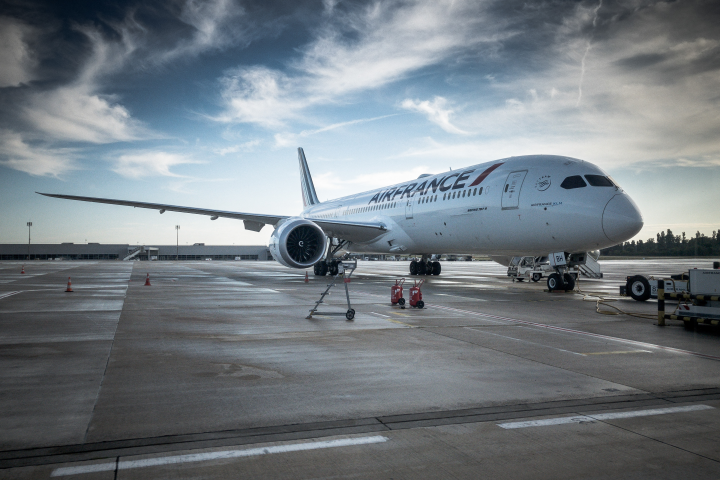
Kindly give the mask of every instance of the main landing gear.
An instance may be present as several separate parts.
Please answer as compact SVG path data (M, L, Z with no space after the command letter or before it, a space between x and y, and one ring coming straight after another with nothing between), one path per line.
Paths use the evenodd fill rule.
M409 267L410 275L440 275L441 271L441 266L440 262L423 259L419 260L412 260Z
M343 240L339 240L337 244L330 247L327 258L320 261L313 266L314 276L325 276L329 274L332 276L336 276L339 272L339 265L342 261L333 259L334 254L344 247L348 243Z

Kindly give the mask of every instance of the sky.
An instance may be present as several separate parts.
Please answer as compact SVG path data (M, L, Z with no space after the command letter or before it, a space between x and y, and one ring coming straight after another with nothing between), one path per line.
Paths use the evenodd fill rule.
M320 201L482 162L524 154L554 154L586 159L608 172L639 205L646 224L636 238L649 239L661 230L710 234L720 226L720 4L716 1L593 1L435 0L366 2L334 0L256 1L245 0L72 1L0 0L0 243L27 243L27 222L32 220L32 243L88 242L146 244L180 244L266 245L273 227L250 233L239 221L87 203L41 197L35 191L132 200L253 213L296 215L302 208L296 148L303 146Z

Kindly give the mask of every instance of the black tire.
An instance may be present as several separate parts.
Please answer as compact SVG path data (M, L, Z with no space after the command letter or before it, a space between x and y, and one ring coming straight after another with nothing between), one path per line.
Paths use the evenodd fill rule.
M350 321L354 319L355 314L355 310L353 309L349 309L346 313L346 319Z
M651 288L649 282L645 277L640 275L636 275L629 280L626 285L626 291L634 300L639 301L645 301L649 299L651 295Z
M575 287L575 279L574 275L566 273L563 276L563 277L565 284L565 290L573 290Z
M328 270L331 276L334 276L338 274L338 263L337 261L333 261L330 265Z
M440 275L441 271L441 266L440 262L436 261L432 262L432 274L438 276L436 275Z
M542 274L540 273L533 273L532 276L532 280L533 282L537 282L542 278Z
M519 283L520 282L524 281L524 278L516 277L516 279Z
M410 266L409 269L410 275L417 275L418 273L418 262L414 260L410 262Z
M427 273L427 263L422 261L419 261L417 265L417 274L420 275L426 275Z
M558 273L553 273L547 277L547 282L548 290L550 291L565 290L565 285L561 277Z
M325 261L321 261L319 264L319 276L326 276L328 272L328 266L326 262Z
M421 300L416 303L416 308L422 309L423 307L424 309L424 302Z
M398 303L400 306L404 306L406 302L404 298L401 297L398 301Z

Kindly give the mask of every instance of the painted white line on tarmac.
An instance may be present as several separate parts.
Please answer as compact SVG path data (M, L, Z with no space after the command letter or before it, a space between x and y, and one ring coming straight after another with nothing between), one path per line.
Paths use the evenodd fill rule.
M677 413L714 409L714 407L706 405L691 405L693 406L673 407L624 412L620 412L586 415L579 415L568 417L553 418L540 420L513 422L498 424L499 428L510 429L577 423L592 423L597 421L659 415Z
M13 292L9 292L2 294L0 294L0 299L2 299L18 294L23 292L21 291L15 291Z
M55 477L107 471L122 470L205 461L220 460L279 453L283 453L350 446L362 445L386 442L388 438L380 435L374 436L301 443L239 450L231 450L153 458L138 460L132 460L71 467L64 467L55 469L50 476Z

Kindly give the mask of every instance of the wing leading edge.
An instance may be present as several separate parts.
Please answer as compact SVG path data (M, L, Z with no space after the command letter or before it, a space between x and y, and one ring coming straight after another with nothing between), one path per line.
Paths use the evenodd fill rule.
M275 226L289 217L215 210L142 202L79 196L35 192L42 195L50 197L80 201L118 205L158 210L162 213L166 211L204 215L217 218L221 217L234 219L243 221L246 229L258 232L266 225ZM376 238L387 230L386 226L381 223L349 222L333 220L306 218L316 223L327 235L355 242L364 242Z
M50 197L81 201L99 203L118 205L158 210L162 213L166 211L170 211L203 215L219 218L219 217L243 220L247 230L260 231L264 225L268 224L274 226L288 217L224 211L169 205L121 200L79 196L52 194L37 192L42 195Z

